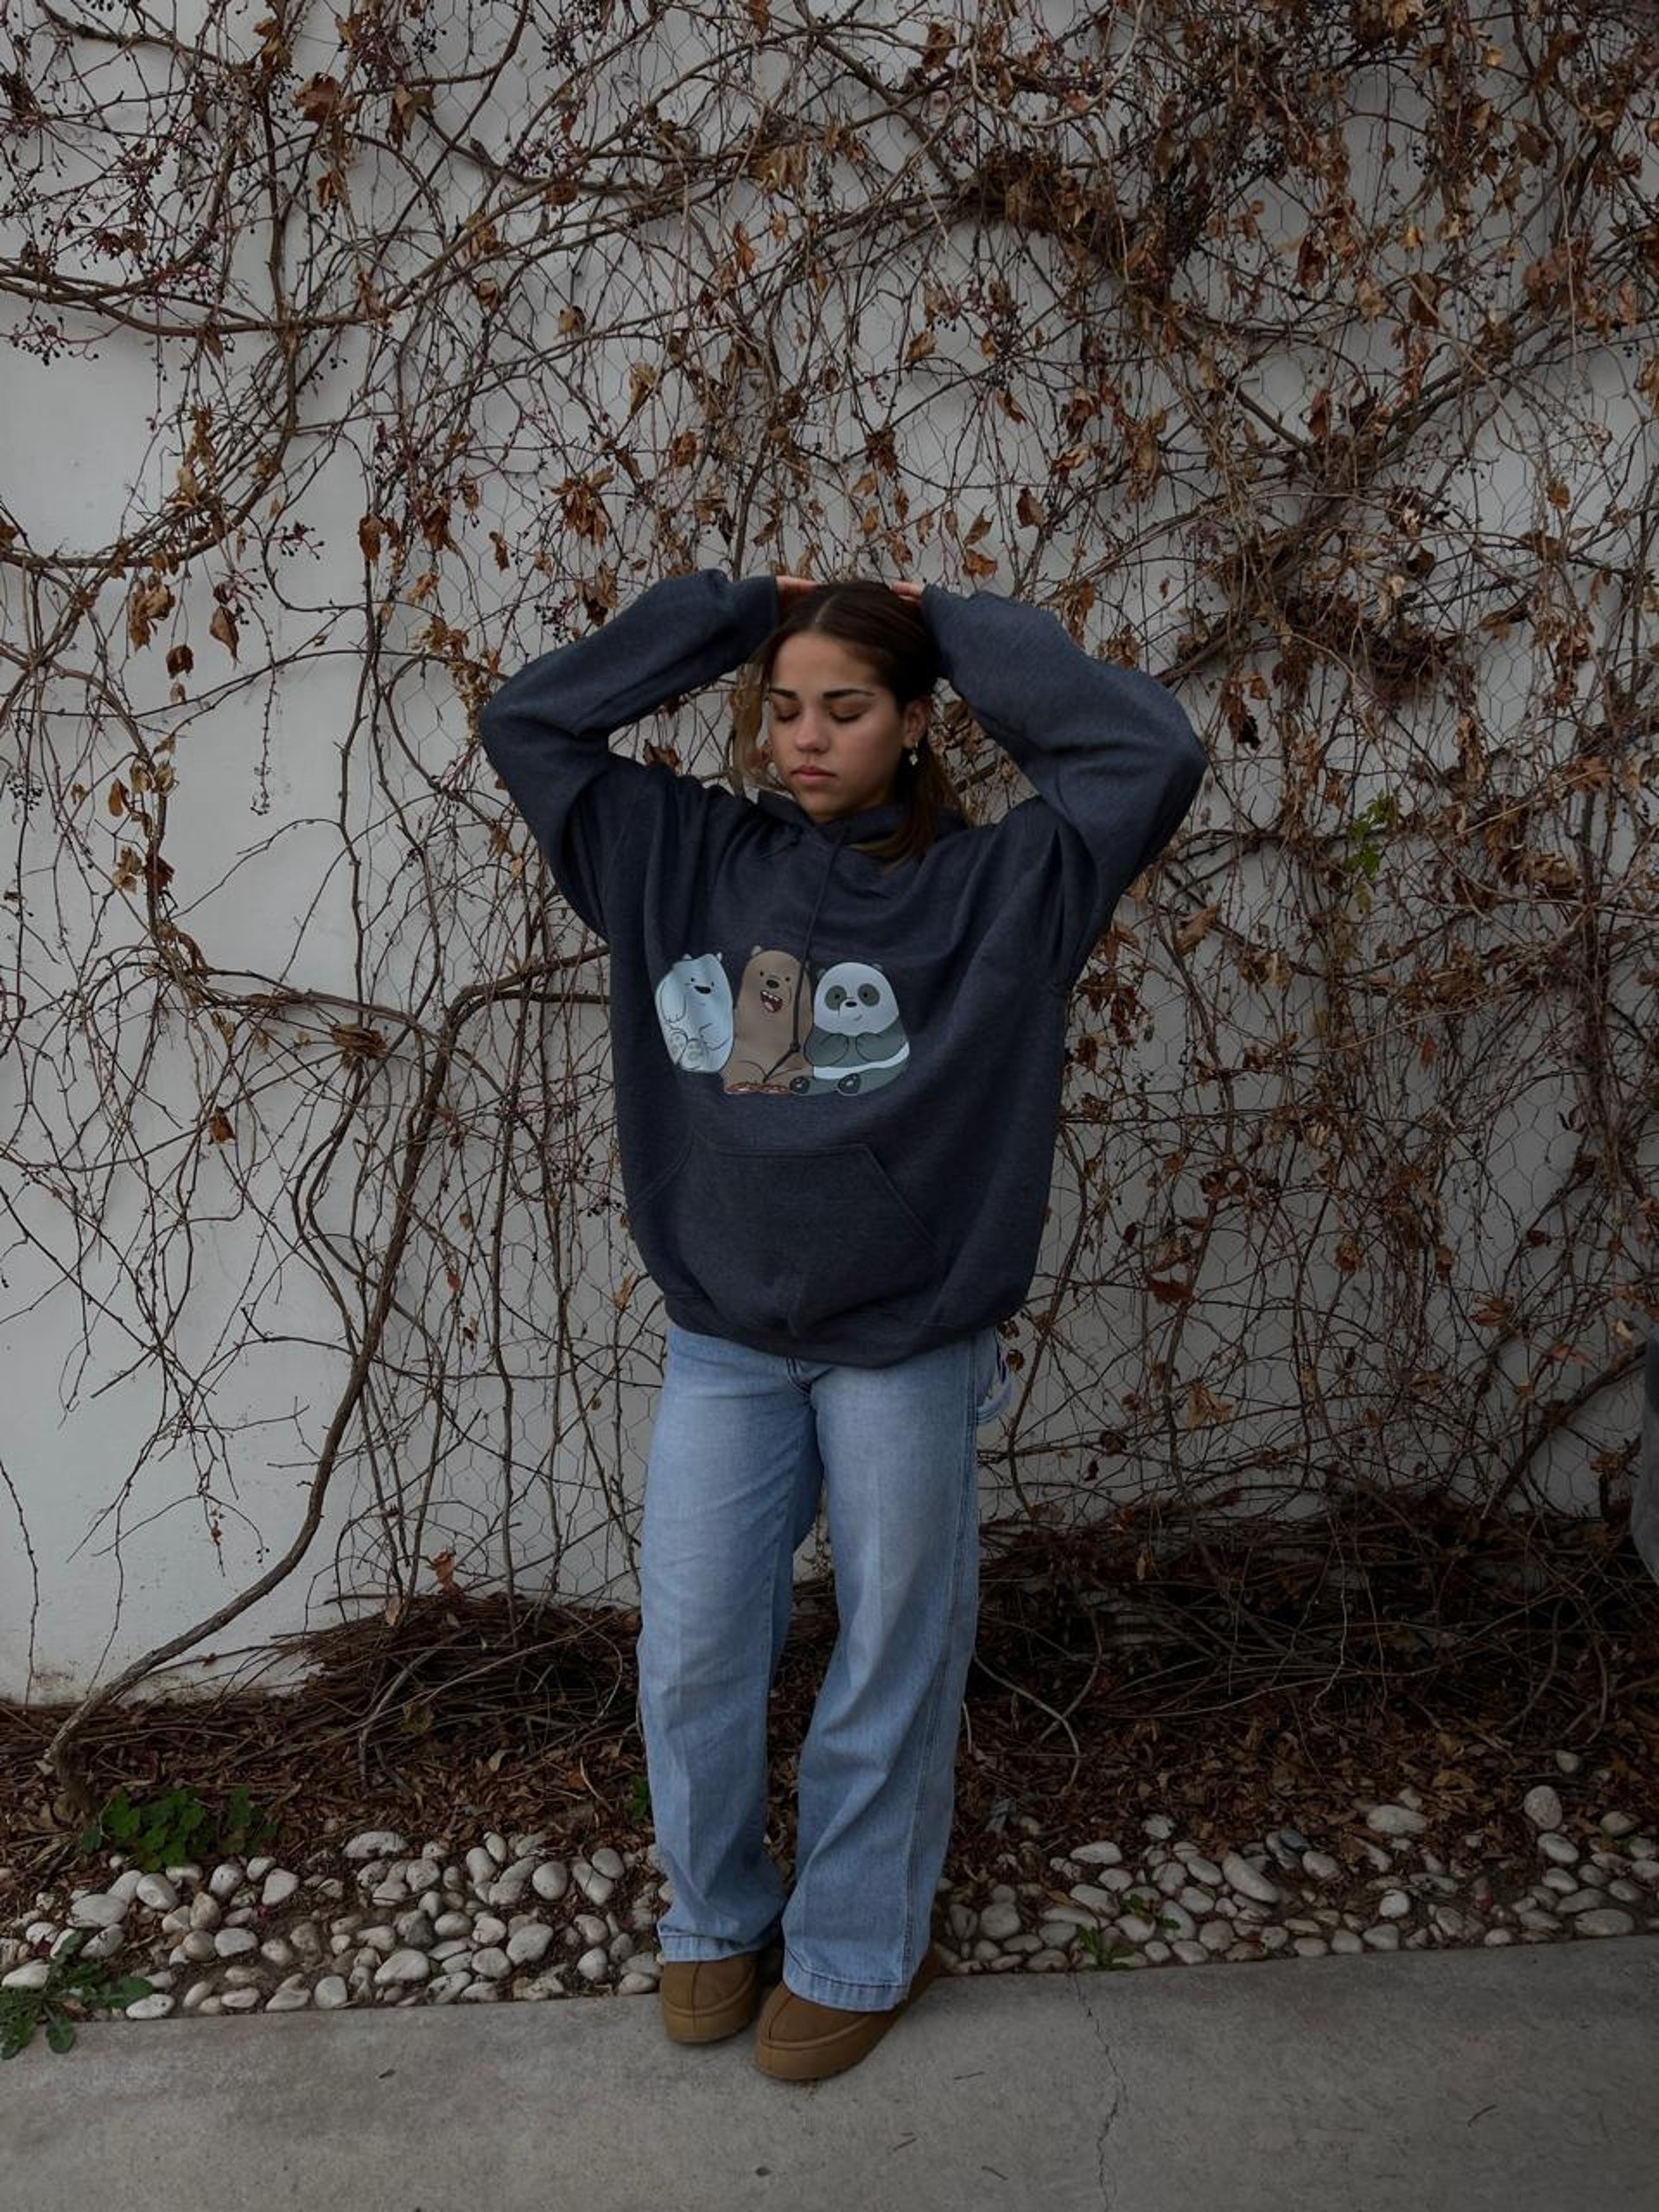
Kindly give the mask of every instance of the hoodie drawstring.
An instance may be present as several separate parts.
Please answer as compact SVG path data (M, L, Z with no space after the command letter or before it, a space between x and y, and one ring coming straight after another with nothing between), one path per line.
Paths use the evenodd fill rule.
M805 943L798 973L792 1010L791 1053L803 1049L804 1042L801 1016L801 998L803 985L809 972L814 928L836 858L847 835L847 824L835 826L829 844L829 854L806 931Z

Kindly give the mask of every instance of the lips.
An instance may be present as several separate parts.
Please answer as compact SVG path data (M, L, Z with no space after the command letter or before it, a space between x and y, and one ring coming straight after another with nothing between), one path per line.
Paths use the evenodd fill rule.
M795 773L797 780L805 782L824 781L831 779L828 772L816 770L798 770Z

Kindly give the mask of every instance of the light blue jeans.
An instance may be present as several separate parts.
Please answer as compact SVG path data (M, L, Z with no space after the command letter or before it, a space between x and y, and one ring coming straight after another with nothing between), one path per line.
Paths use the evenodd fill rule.
M783 1935L786 1986L823 2005L886 2010L899 2003L931 1939L932 1910L955 1808L955 1758L978 1611L977 1427L1002 1413L1013 1386L994 1325L878 1370L803 1361L670 1323L660 1400L648 1452L640 1547L639 1710L658 1856L673 1897L656 1930L664 1961L709 1960L763 1950ZM768 1698L793 1609L792 1557L814 1525L821 1491L826 1505L840 1628L800 1753L795 1877L788 1894L764 1842L768 1771Z

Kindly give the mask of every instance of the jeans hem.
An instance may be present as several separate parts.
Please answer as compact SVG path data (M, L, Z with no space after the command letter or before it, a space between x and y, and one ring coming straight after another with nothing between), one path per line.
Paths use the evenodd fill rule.
M775 1936L754 1942L721 1942L717 1939L686 1938L658 1938L657 1950L664 1963L705 1962L763 1953L775 1945Z
M903 1983L855 1982L804 1968L796 1953L786 1945L785 1984L791 1991L810 2000L832 2007L861 2011L885 2011L895 2008L906 1998L915 1974Z

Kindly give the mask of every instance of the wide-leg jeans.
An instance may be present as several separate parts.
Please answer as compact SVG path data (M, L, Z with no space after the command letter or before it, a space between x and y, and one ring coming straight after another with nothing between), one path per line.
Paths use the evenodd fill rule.
M994 1325L875 1370L803 1361L670 1324L662 1388L647 1459L640 1551L639 1709L658 1853L672 1897L656 1930L664 1961L708 1960L763 1950L782 1934L786 1986L823 2005L887 2010L899 2003L931 1938L932 1911L955 1808L955 1757L979 1610L977 1428L1003 1412L1013 1385ZM768 1699L793 1609L792 1558L813 1527L822 1494L829 1528L839 1629L799 1756L796 1866L788 1893L766 1845Z

